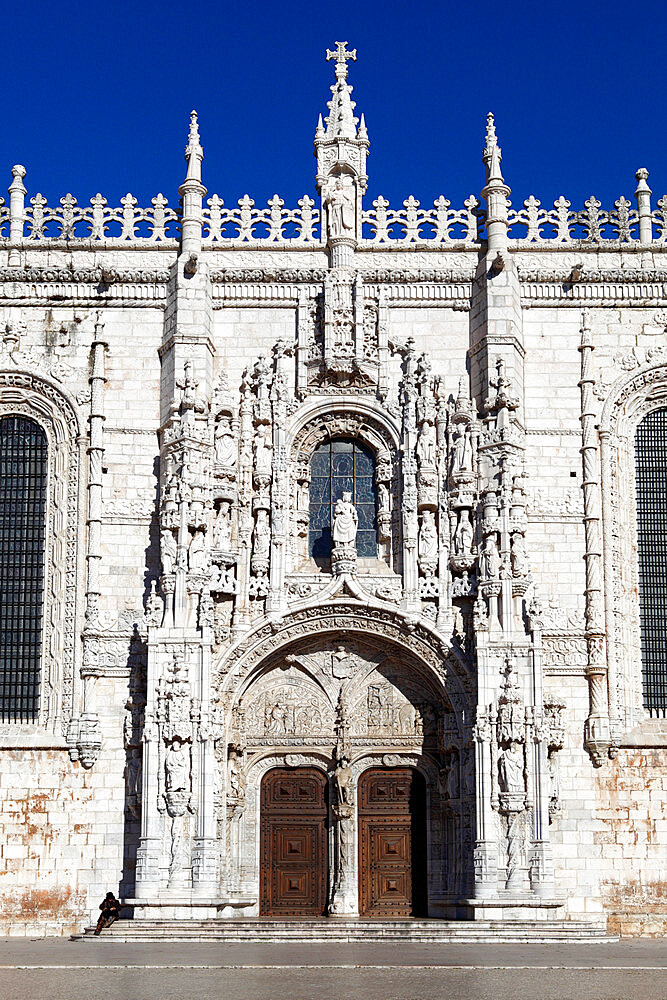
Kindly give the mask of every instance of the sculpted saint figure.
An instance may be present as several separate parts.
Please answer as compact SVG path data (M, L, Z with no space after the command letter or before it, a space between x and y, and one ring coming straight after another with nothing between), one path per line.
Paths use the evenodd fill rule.
M188 559L189 569L193 572L202 572L205 570L207 557L205 545L204 534L202 531L196 531L193 536L188 551Z
M231 548L231 534L232 530L230 504L228 501L221 501L217 514L214 529L214 540L216 548L227 551Z
M432 559L437 557L438 551L438 542L437 529L435 523L433 511L425 510L422 515L422 518L418 541L418 555L420 559Z
M271 535L271 531L268 512L264 510L259 510L257 516L254 538L254 546L253 555L263 557L268 555Z
M231 468L235 467L237 458L236 453L236 446L231 428L230 418L226 416L221 418L216 427L215 434L215 459L218 464Z
M355 545L358 522L358 515L356 509L352 503L352 492L343 492L342 498L337 501L334 511L333 532L333 545Z
M349 764L349 760L342 754L334 773L335 783L336 781L337 804L339 808L342 807L344 812L347 807L352 807L352 794L353 776Z
M268 428L262 424L258 429L253 445L255 456L255 472L262 474L271 474L272 452L272 447L268 439Z
M497 579L500 568L500 560L497 545L493 535L489 535L485 540L484 549L484 564L485 574L488 579Z
M331 236L343 236L354 231L354 195L349 186L342 177L338 177L330 191L327 200L329 211L329 228Z
M459 516L459 520L455 534L454 541L454 547L457 554L463 555L471 552L474 532L470 519L470 515L468 510L462 510Z
M436 441L435 428L429 420L425 420L421 429L417 445L417 455L420 466L435 466L436 460Z
M176 739L169 748L166 755L165 766L166 789L170 792L186 790L189 777L189 762L184 743Z
M472 470L472 445L469 427L459 427L454 439L454 447L453 470L454 474Z
M161 557L164 575L171 574L174 570L177 552L177 547L175 538L171 530L165 529L161 532Z
M511 745L510 747L502 752L499 762L499 780L502 791L510 793L520 793L524 791L523 764L523 755L521 749L515 745Z
M527 571L527 562L523 538L521 534L517 532L513 535L511 546L511 560L514 577L520 577L525 575Z

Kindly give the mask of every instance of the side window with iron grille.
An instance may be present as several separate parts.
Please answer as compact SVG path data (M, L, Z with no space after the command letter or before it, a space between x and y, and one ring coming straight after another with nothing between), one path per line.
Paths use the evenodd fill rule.
M648 413L638 425L635 437L635 466L637 509L637 531L639 574L639 592L643 701L651 716L664 718L667 708L667 408L660 408Z
M0 418L0 722L34 722L39 715L43 619L47 490L47 437L39 424L25 417L8 415Z

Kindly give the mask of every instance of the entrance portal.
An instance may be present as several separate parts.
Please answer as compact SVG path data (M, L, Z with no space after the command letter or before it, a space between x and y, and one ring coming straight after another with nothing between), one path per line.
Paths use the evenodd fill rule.
M278 768L268 772L262 780L260 802L260 916L315 917L324 915L327 896L328 847L327 842L327 780L324 774L315 768L282 769Z
M373 918L424 916L427 910L426 870L426 800L424 779L420 773L410 768L372 768L363 773L358 786L359 818L359 915Z

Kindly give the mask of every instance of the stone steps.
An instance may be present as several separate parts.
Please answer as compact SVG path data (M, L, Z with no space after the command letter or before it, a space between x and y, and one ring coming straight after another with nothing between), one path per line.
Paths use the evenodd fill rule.
M540 923L517 921L501 923L484 921L410 920L384 920L380 921L329 919L278 920L254 919L156 920L120 920L103 932L104 939L123 943L169 941L244 943L288 943L298 941L306 943L366 943L399 941L423 944L438 943L612 943L618 940L618 936L608 935L604 927L594 923L579 921L551 921ZM90 925L81 935L72 935L72 940L95 940L93 933L94 927Z

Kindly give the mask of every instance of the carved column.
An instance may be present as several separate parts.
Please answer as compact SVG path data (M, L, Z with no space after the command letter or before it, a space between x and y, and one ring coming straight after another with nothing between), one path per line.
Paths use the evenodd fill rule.
M20 267L21 259L19 245L23 240L25 213L24 203L27 192L22 180L26 175L26 169L21 165L15 165L12 169L13 179L8 191L10 198L9 212L10 226L9 241L12 246L8 256L8 263L10 267Z
M592 371L592 355L594 348L590 323L590 315L586 309L582 315L581 342L580 346L581 358L581 408L583 484L584 504L586 587L586 616L587 664L586 673L589 684L589 714L585 724L584 741L595 767L601 766L608 753L611 743L607 689L607 672L602 593L602 550L600 524L600 498L596 418L593 391L595 381Z

